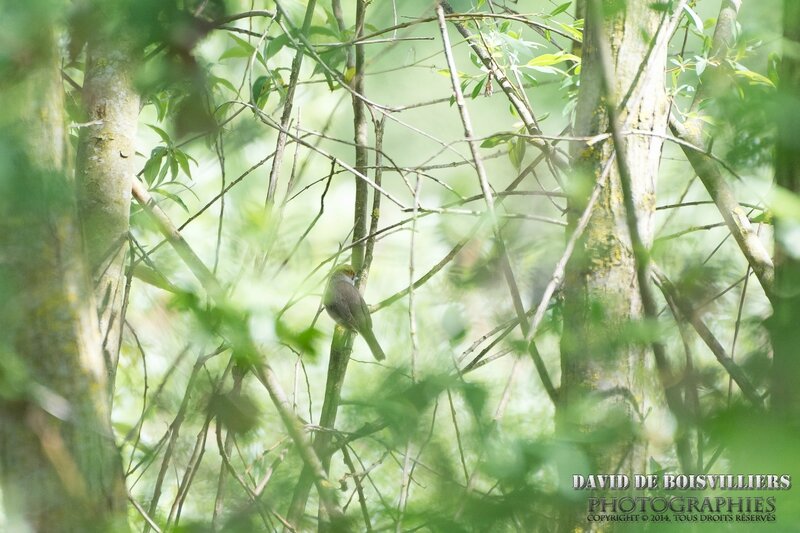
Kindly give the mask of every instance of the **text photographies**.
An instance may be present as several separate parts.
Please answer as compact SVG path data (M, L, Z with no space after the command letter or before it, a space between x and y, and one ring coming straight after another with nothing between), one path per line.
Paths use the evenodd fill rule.
M586 475L574 474L572 480L573 489L593 491L593 496L588 498L587 519L593 522L619 521L686 522L702 521L731 522L776 521L776 500L775 496L730 496L719 494L724 491L781 491L792 489L791 475L784 474L673 474L663 473L659 475L592 474ZM670 491L715 491L714 496L672 495ZM614 491L629 491L627 495L613 496ZM648 491L648 495L634 495L630 491Z

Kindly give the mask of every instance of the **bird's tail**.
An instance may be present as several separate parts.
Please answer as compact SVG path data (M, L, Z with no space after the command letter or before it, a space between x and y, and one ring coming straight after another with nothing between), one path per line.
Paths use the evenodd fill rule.
M368 345L373 355L376 360L380 361L384 360L386 356L378 342L374 334L371 330L367 330L360 333Z

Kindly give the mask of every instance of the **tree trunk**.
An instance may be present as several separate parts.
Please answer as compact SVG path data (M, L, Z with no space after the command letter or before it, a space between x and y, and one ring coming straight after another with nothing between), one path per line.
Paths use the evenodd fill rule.
M4 504L11 530L56 531L126 531L126 490L120 460L111 429L106 392L106 369L101 352L97 317L76 211L73 184L65 177L63 92L54 39L50 35L47 44L36 43L50 54L24 67L25 80L12 85L3 101L14 123L3 130L3 145L8 152L0 172L0 292L2 328L0 335L0 458Z
M775 219L775 289L773 301L773 315L768 321L773 347L773 376L771 400L772 409L783 423L792 424L791 431L797 431L800 412L800 389L797 384L800 377L800 359L797 352L800 345L800 330L797 326L800 315L800 259L796 242L798 219L779 215ZM800 195L800 83L800 4L795 0L784 0L784 50L779 90L778 124L776 178L777 185L796 195Z
M132 82L131 54L119 39L114 42L101 38L89 43L83 97L89 125L83 129L78 150L77 171L79 209L94 283L103 353L108 373L109 392L113 392L113 385L121 341L125 294L125 266L131 197L131 181L135 171L135 140L140 103Z
M589 473L645 472L646 444L641 435L641 418L652 402L655 374L645 360L646 352L639 346L630 344L630 325L642 317L642 306L618 171L614 164L585 233L567 267L565 279L564 331L561 344L561 387L557 409L557 429L562 437L579 445L587 456ZM612 85L620 100L620 121L626 124L624 130L638 129L664 134L666 130L668 105L665 92L666 46L654 46L654 40L665 13L651 9L650 2L637 1L603 19L604 31L609 40L616 75ZM639 230L645 245L652 243L656 182L663 140L653 136L629 135L626 139L626 152L632 176L632 190ZM575 136L591 136L609 132L609 120L603 99L602 72L593 34L598 31L590 19L586 24L575 129ZM569 202L571 227L585 207L585 199L614 152L611 139L594 145L576 144L573 149L577 172L574 183L578 184ZM573 508L566 512L561 524L563 531L589 529Z

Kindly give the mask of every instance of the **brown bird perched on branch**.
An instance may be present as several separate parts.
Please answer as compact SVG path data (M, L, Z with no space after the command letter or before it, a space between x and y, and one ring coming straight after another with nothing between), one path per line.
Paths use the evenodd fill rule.
M385 359L385 355L373 332L371 316L367 305L355 285L355 278L356 274L352 266L348 264L344 264L335 268L329 279L323 298L323 304L328 313L338 324L346 329L356 332L362 336L368 345L375 359L379 361Z

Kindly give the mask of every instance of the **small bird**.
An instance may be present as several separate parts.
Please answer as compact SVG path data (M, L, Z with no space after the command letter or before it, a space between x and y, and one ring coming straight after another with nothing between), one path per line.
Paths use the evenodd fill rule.
M376 360L380 361L385 359L385 355L373 332L371 316L368 307L355 285L355 271L351 265L343 264L335 268L329 279L323 298L323 304L328 313L340 326L358 333L364 338Z

